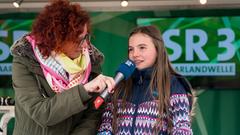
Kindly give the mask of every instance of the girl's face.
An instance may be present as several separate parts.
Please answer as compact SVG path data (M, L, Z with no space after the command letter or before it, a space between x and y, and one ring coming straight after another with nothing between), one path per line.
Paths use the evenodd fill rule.
M141 70L147 68L152 67L156 60L157 56L157 52L155 46L152 41L152 40L148 35L141 33L137 33L133 35L132 35L129 40L129 51L128 55L130 60L131 60L136 64L136 68L139 70Z
M69 58L74 59L79 57L82 52L82 48L87 47L88 47L89 42L88 39L89 41L88 36L87 27L85 24L84 29L82 35L81 33L79 37L80 39L80 44L77 44L73 42L66 42L63 46L63 53L69 57Z

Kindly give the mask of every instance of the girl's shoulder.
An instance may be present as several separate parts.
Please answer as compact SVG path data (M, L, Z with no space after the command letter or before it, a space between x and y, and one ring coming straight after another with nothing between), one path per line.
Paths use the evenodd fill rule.
M191 89L192 89L191 85L187 79L183 76L179 75L172 75L171 78L170 84L171 94L184 94L191 93Z

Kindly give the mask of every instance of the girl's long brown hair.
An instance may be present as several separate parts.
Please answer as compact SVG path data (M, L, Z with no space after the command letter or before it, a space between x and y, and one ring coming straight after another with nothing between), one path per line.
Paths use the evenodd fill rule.
M147 35L151 38L153 43L155 46L158 55L156 61L153 66L153 70L152 75L149 86L149 87L152 93L154 89L155 90L158 90L158 98L157 96L158 102L159 118L157 123L156 124L156 133L159 129L158 126L162 126L163 115L165 114L169 114L169 110L168 109L170 105L170 78L172 74L177 74L175 70L172 67L169 60L167 52L164 46L163 39L162 39L160 31L154 26L141 26L143 27L138 27L136 28L130 33L129 38L134 35L139 33ZM122 108L124 109L126 106L126 100L131 97L130 96L132 88L132 78L129 79L125 81L124 81L117 87L113 96L113 103L114 107L113 114L113 132L116 133L117 131L117 101L119 98L121 92L121 98L123 102ZM169 115L167 115L168 131L170 131L172 127L172 120Z

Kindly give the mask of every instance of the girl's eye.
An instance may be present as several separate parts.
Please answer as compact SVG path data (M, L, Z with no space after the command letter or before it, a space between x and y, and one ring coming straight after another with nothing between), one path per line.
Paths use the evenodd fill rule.
M144 46L140 47L141 50L146 48L147 47L142 47Z

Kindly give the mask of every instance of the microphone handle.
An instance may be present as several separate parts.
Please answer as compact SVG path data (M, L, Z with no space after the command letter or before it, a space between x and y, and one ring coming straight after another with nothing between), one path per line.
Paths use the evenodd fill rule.
M121 81L124 79L124 74L120 72L119 72L115 75L114 80L116 85Z
M97 110L102 104L107 97L108 97L109 93L107 89L106 89L101 93L102 94L98 96L94 102L94 105ZM117 85L120 81L124 79L124 75L120 72L118 72L114 78L115 84Z
M97 109L101 106L104 101L108 96L109 94L107 90L105 89L101 94L101 95L96 98L94 102L95 109Z
M101 93L100 97L101 96L104 100L105 99L108 97L109 93L106 89Z
M100 96L99 96L95 99L94 104L95 109L97 109L101 106L104 101L104 99Z

